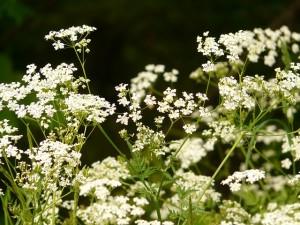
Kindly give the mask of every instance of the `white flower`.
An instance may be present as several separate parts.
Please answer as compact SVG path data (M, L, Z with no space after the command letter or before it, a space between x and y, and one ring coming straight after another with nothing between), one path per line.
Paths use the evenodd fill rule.
M292 52L296 54L297 53L299 52L299 45L295 43L292 45Z
M206 36L204 40L200 37L198 35L197 39L198 45L198 52L201 52L203 55L208 56L220 56L224 55L224 53L220 46L216 41L214 37L210 37Z
M156 65L154 69L154 72L157 73L163 73L165 69L165 66L160 64L158 65Z
M176 195L178 198L178 195L176 189L179 188L182 190L189 191L190 195L185 196L186 204L189 204L189 200L188 196L192 196L192 203L196 204L196 206L200 202L205 202L209 199L210 199L216 202L220 201L220 193L216 192L213 188L214 182L212 182L210 187L206 190L204 196L203 193L204 189L208 182L210 182L211 178L211 177L201 175L197 175L193 172L191 170L187 172L183 172L183 170L177 170L175 176L176 180L175 181L171 188L171 191L175 192L174 199L173 197L174 202L172 203L177 204L179 204L178 199L176 201Z
M300 160L300 135L293 137L289 140L290 139L286 136L282 145L282 151L283 153L290 152L292 153L294 157L294 161Z
M253 79L249 77L244 77L244 81L242 84L238 84L237 80L233 77L229 76L231 77L227 77L221 78L218 84L219 90L219 92L223 99L223 103L222 104L226 110L234 110L238 108L239 106L249 110L253 109L255 106L255 99L249 93L257 91L257 87L255 86L256 82L251 80Z
M156 100L155 96L150 95L146 95L145 99L144 100L145 104L150 107L154 106L156 104Z
M157 80L158 76L157 74L151 71L142 71L144 72L140 72L135 78L131 79L130 92L131 94L135 94L137 96L137 100L140 102L142 98L146 95L146 90L148 90L156 80Z
M120 115L118 115L118 117L116 121L118 123L120 123L124 125L128 125L128 123L129 117L127 112L124 113Z
M265 172L257 169L249 169L251 170L239 171L235 172L220 183L223 185L229 185L231 191L234 192L239 191L241 186L241 182L244 180L249 183L252 184L257 181L262 179L265 178Z
M73 26L67 29L62 29L58 31L50 31L45 37L46 40L50 40L53 41L53 46L55 50L64 49L66 45L67 46L74 47L78 53L83 51L87 53L91 52L90 51L87 47L88 43L92 40L84 38L89 34L89 33L96 30L96 28L91 26L83 25L81 26L73 27L75 26Z
M163 75L165 81L168 82L172 82L172 83L176 82L178 78L177 76L178 74L178 70L174 69L170 72L165 72Z
M257 214L255 214L260 216L255 218L258 220L256 224L267 225L296 225L300 224L300 204L298 203L279 205L276 205L278 204L270 202L265 213Z
M212 72L216 70L216 68L214 64L210 61L205 62L207 63L202 64L203 71L208 72L206 73L211 72Z
M154 120L157 125L161 125L163 122L163 121L165 118L161 116L157 117L154 119Z
M174 225L174 223L170 221L164 221L161 223L160 221L156 220L149 221L143 220L136 220L135 223L137 225Z
M201 138L197 137L193 137L187 139L183 145L184 139L179 140L171 142L169 148L175 150L175 151L179 149L181 147L180 151L179 152L176 157L181 161L181 167L185 169L189 168L192 165L198 162L204 157L207 155L207 152L213 150L210 145L207 145Z
M64 43L63 43L59 40L58 40L52 44L55 50L63 49L65 47Z
M287 158L283 160L282 159L281 164L282 168L287 169L289 169L291 167L292 163L290 159L288 158Z
M194 124L185 124L183 127L183 128L187 134L191 134L195 132L197 129L196 125Z
M272 50L270 51L269 51L268 55L264 56L264 64L270 67L271 67L275 64L277 55L278 55L276 51Z
M172 89L168 87L163 93L164 95L164 101L169 102L167 103L172 103L174 100L175 95L176 97L176 89Z
M153 71L155 69L155 65L153 64L148 64L150 65L146 65L145 68L147 71Z
M93 197L94 200L84 207L79 208L76 215L87 224L110 224L125 225L131 224L132 220L137 217L141 217L145 212L144 207L150 203L144 197L134 197L135 193L129 194L131 191L124 193L114 193L117 188L122 188L123 180L127 179L130 175L127 166L126 162L119 161L112 157L108 157L101 162L94 163L91 168L83 170L78 180L80 185L80 195ZM128 188L126 185L124 188Z
M83 114L84 115L87 121L95 122L99 123L103 123L108 116L114 114L115 110L115 105L111 104L104 99L94 95L88 94L71 94L66 100L65 98L65 103L67 107L66 111L71 113L80 118Z
M46 40L48 40L56 38L68 38L72 37L73 42L74 41L76 40L75 36L79 35L83 35L84 34L89 33L96 30L96 28L94 27L89 26L85 25L81 25L83 26L79 26L75 27L73 26L67 29L61 29L58 31L50 31L45 37Z
M132 152L145 151L150 151L150 153L153 153L158 156L161 155L165 155L167 149L163 147L165 143L165 136L162 132L162 131L157 132L144 125L140 125L137 129L136 139L133 145L132 146Z

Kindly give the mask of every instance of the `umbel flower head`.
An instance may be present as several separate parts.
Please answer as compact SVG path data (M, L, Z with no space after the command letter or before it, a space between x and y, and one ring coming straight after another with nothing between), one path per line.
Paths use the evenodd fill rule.
M231 175L226 178L228 179L223 180L222 183L224 185L229 185L231 191L234 192L239 191L241 187L241 182L244 180L249 183L252 184L257 181L261 180L261 179L265 178L265 172L257 169L249 169L251 170L239 171L235 172Z
M53 41L53 46L55 50L63 49L67 47L75 47L78 52L82 52L83 51L89 54L90 50L87 46L90 42L91 40L86 38L90 33L96 30L96 28L91 26L83 25L81 26L73 27L75 26L73 26L67 29L61 29L58 31L50 31L45 37L46 40L50 40Z

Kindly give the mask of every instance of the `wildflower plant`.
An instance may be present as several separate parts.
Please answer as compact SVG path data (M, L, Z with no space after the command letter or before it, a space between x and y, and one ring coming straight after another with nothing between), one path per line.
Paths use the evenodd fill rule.
M3 224L72 225L80 224L93 225L196 225L206 224L239 225L300 224L300 207L298 202L300 182L299 168L300 150L300 125L297 119L300 100L300 75L299 50L300 34L283 27L277 30L260 29L224 34L217 38L206 32L197 38L198 50L205 58L205 62L190 75L199 91L195 93L188 90L179 91L179 71L160 64L150 64L128 83L121 83L115 87L117 102L112 104L104 98L92 94L86 70L86 56L90 51L88 45L91 41L87 36L97 28L84 25L50 32L44 38L51 42L55 50L73 49L79 65L62 63L56 67L48 64L39 69L33 64L29 65L21 81L0 85L0 110L13 112L22 125L19 129L5 117L0 122L0 161L1 181L0 194L3 217ZM115 157L110 156L89 166L81 164L81 150L95 129L99 129L119 156ZM101 125L107 120L114 120L123 144L118 146ZM255 71L255 63L266 68L266 75ZM162 89L155 84L159 81L165 85ZM151 119L145 117L150 114Z

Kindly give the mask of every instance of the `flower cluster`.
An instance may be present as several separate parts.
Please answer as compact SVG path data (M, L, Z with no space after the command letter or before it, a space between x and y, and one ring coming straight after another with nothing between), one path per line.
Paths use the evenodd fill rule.
M136 223L134 224L141 225L162 225L160 224L165 225L174 225L174 223L170 221L164 221L161 223L160 221L156 220L152 221L138 220L134 222Z
M222 216L222 220L220 224L221 225L244 225L248 224L251 219L251 215L246 211L244 210L240 204L234 201L226 200L224 201L223 201L221 206L220 207L221 212Z
M214 37L209 37L207 31L201 36L197 36L198 48L198 52L202 53L205 56L215 59L225 56L230 62L236 62L248 60L255 63L258 62L259 58L264 54L264 61L265 65L272 67L275 63L278 56L277 49L283 48L287 45L290 45L293 52L298 54L299 50L300 33L292 32L285 26L284 26L277 30L255 28L253 31L245 30L247 31L242 30L235 33L223 34L218 40ZM209 61L202 65L204 71L208 72L215 71L214 61Z
M90 122L94 122L99 124L104 122L106 118L107 117L114 114L115 110L115 108L114 104L111 104L103 98L101 98L98 96L93 95L89 94L78 94L72 93L65 99L65 103L67 107L66 110L67 113L71 113L80 120L80 119L85 118L86 118L86 120Z
M69 145L56 141L46 139L39 144L39 147L35 147L27 150L24 153L31 159L32 163L31 168L32 172L35 176L29 176L28 179L23 185L24 188L33 190L37 190L36 184L36 180L31 180L32 177L35 179L45 179L49 182L47 188L54 190L60 187L66 187L72 184L73 174L73 170L76 166L80 165L80 161L81 153L74 150L74 146ZM48 186L51 185L51 188Z
M252 219L252 223L256 225L256 224L269 225L273 225L292 224L298 224L300 223L300 219L299 215L300 211L300 205L299 203L289 204L282 206L279 205L275 203L269 203L267 212L266 212L262 214L256 214Z
M58 31L50 31L45 37L46 40L50 40L53 41L53 46L55 50L63 49L67 46L68 47L75 47L76 51L80 53L83 51L87 53L91 52L90 51L87 47L88 43L90 43L91 39L86 39L86 36L90 33L96 30L96 28L94 27L89 26L85 25L83 25L81 26L74 27L74 26L67 29L61 29Z
M237 130L236 126L227 120L221 120L217 121L213 121L208 124L208 126L211 128L203 131L203 135L211 137L209 143L213 145L216 141L217 138L219 138L222 142L227 143L229 143L235 139L237 135Z
M140 151L149 149L151 151L156 155L164 155L166 150L164 147L165 139L165 135L161 132L156 132L153 130L147 127L142 125L137 128L136 141L135 141L133 146L132 147L132 152Z
M145 67L145 71L140 72L137 76L132 79L131 78L130 92L131 94L135 94L136 98L140 101L146 94L147 90L151 89L156 80L160 77L158 76L163 76L164 80L164 81L168 82L173 83L177 81L178 70L174 69L170 71L165 71L165 66L160 64L156 65L150 64Z
M185 141L184 139L173 141L169 146L170 150L174 150L175 151L181 147L180 151L179 152L176 157L181 161L181 168L186 169L193 165L197 163L203 158L207 155L207 153L213 150L216 139L212 138L205 141L202 139L198 137L192 137L190 138L189 138Z
M221 182L221 184L225 185L229 185L230 189L232 192L236 192L240 190L242 184L240 183L244 180L249 183L252 184L257 181L261 180L261 179L265 178L265 172L257 169L250 169L252 170L240 171L234 172L234 173Z
M5 119L6 120L0 121L0 165L3 163L1 159L3 157L20 159L23 152L22 150L15 146L16 142L22 138L22 136L20 135L16 135L13 133L17 132L18 129L9 125L9 121Z
M198 112L204 117L207 113L205 109L202 105L207 99L207 95L200 93L193 94L193 93L182 92L182 97L178 97L175 89L167 88L162 94L162 100L157 99L154 95L148 94L144 99L144 104L151 109L156 106L157 111L160 115L154 119L158 126L162 124L166 114L168 118L172 121L176 121L190 117L193 113ZM130 119L140 127L139 124L142 118L142 110L143 108L140 102L140 95L136 94L135 92L131 93L129 89L127 84L121 84L115 88L118 92L118 102L121 106L128 107L129 112L125 112L121 114L119 114L116 122L127 126ZM187 134L191 134L195 132L197 128L195 124L185 123L183 127Z
M177 189L181 189L190 192L190 193L192 197L192 201L196 204L200 204L200 202L205 202L209 200L213 200L215 202L219 202L220 200L220 193L217 192L211 187L209 189L205 190L205 187L210 180L211 178L207 176L199 175L197 175L191 171L187 172L183 172L179 169L176 173L175 178L176 176L176 181L171 188L175 193ZM188 198L186 198L185 201L186 206L188 206ZM213 186L213 182L211 182L211 186L212 186ZM176 199L176 194L175 194L175 198L172 199Z
M110 224L125 225L130 223L133 217L141 217L145 212L143 207L149 203L144 197L137 197L127 194L112 195L112 192L123 185L122 183L129 177L129 172L126 167L126 163L118 161L110 156L101 162L94 163L91 168L86 169L82 171L77 178L80 183L80 195L85 196L93 196L94 200L86 207L80 208L77 213L79 218L87 224L97 224L101 225Z

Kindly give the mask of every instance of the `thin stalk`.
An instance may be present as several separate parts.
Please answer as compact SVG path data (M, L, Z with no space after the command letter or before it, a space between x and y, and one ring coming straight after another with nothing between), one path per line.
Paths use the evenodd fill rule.
M225 157L216 170L210 179L205 186L201 194L200 195L199 201L201 200L207 190L210 186L213 181L220 171L225 163L226 163L228 159L236 148L237 146L240 142L244 135L244 131L243 133L242 131L240 135Z
M156 209L158 220L159 220L161 225L162 225L162 220L160 210L159 202L155 199L155 203Z
M51 218L52 216L51 221L51 225L55 225L56 223L56 219L55 221L56 215L55 209L56 201L56 196L57 195L53 194L53 198L52 209L52 213Z
M211 72L207 75L209 75L208 78L207 84L206 87L205 94L207 97L209 86L210 86L211 76Z
M188 223L189 225L193 225L193 212L191 196L189 196L189 218Z
M165 136L167 136L171 130L174 124L174 123L171 119L171 124L167 131Z
M182 148L190 136L191 135L187 135L184 140L183 142L178 149L177 149L172 158L175 158Z
M162 224L162 222L160 210L159 201L160 194L163 184L164 180L164 176L163 176L160 183L158 190L156 194L156 209L158 218L161 224Z
M169 136L168 135L176 122L180 120L178 119L182 119L181 118L174 120L174 121L170 119L171 123L165 135L165 136Z
M75 184L74 187L74 200L73 204L72 217L72 225L76 225L77 223L77 208L79 196L79 190L78 190L79 188L77 184ZM78 168L76 168L77 172L76 170L76 174L78 174Z
M100 124L97 124L97 126L102 133L105 137L110 143L117 152L124 157L126 155L123 153L122 152L112 140Z
M250 143L249 143L246 155L245 163L246 165L246 167L247 169L250 161L251 153L253 149L254 146L255 148L255 144L256 132L254 131L251 138Z
M81 59L77 51L76 50L75 46L73 46L73 48L74 50L78 60L82 69L85 80L86 78L86 83L89 94L91 94L91 91L88 83L87 80L88 79L87 76L85 69L85 65L84 67L85 62Z
M11 218L9 214L8 207L8 195L9 195L8 191L7 191L4 197L1 197L1 201L3 206L2 208L4 213L4 221L5 219L4 224L7 225L13 225L12 219Z

